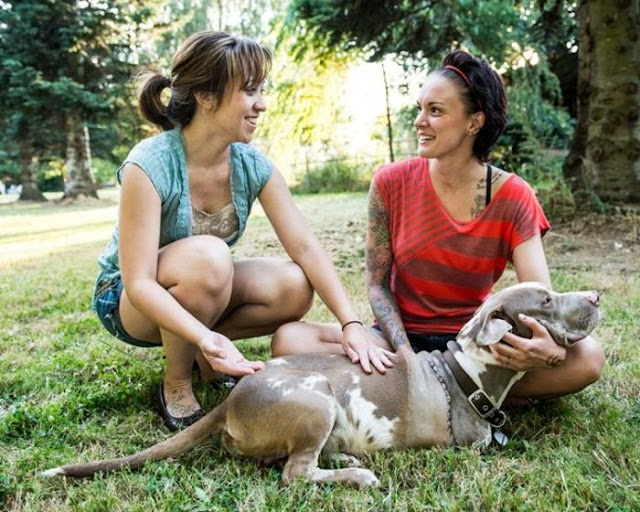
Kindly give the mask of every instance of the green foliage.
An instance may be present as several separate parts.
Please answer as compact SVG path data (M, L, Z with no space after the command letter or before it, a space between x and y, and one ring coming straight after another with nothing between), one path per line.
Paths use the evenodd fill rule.
M12 181L17 178L19 171L18 165L15 160L11 158L11 153L2 148L0 144L0 179L6 183Z
M303 173L298 174L296 177L297 184L291 188L292 192L297 193L318 193L363 191L368 189L371 180L372 168L376 165L372 163L366 164L349 162L346 158L335 158L329 160L318 166L314 167Z
M106 185L113 185L116 181L116 172L118 165L113 163L112 161L98 158L93 158L94 176L96 182L99 186Z
M423 59L440 55L457 46L463 45L483 54L499 58L508 44L504 34L514 32L519 23L514 4L505 0L492 0L481 2L470 0L438 0L361 2L350 0L293 0L289 6L288 16L285 20L285 29L300 41L295 47L297 60L303 59L308 46L327 54L338 52L360 52L372 60L379 60L384 54L404 54Z
M280 46L270 81L272 85L268 91L272 104L266 114L261 136L272 140L280 146L282 140L292 140L301 145L313 145L323 141L330 140L336 123L342 121L339 107L336 103L347 71L347 61L335 59L325 61L321 64L310 55L307 61L297 66L291 66L284 46Z
M559 218L567 217L575 212L575 205L572 194L562 175L562 163L570 143L573 131L573 123L567 111L560 106L561 94L557 77L549 71L546 60L542 58L540 62L510 69L506 74L509 101L507 126L492 152L493 162L497 166L522 176L535 188L545 211ZM510 57L514 59L521 55L517 54Z
M78 114L81 120L112 122L120 106L119 98L135 64L142 54L137 48L141 46L140 29L151 14L154 0L110 0L95 2L26 0L3 2L0 11L0 85L4 93L0 98L0 106L7 119L6 130L0 144L14 158L18 158L14 147L19 146L27 157L39 157L45 160L63 158L66 141L65 132L65 118L68 113Z
M272 25L286 0L241 0L212 2L207 0L192 0L188 2L181 0L163 0L154 21L153 35L154 43L154 66L161 70L168 70L173 55L183 41L195 32L206 30L219 30L248 37L267 45L274 34Z
M543 2L537 2L533 8L524 5L521 11L523 15L528 11L530 15L526 23L527 29L523 34L527 39L528 44L537 49L548 63L550 71L557 77L562 95L561 104L569 112L572 117L576 117L577 111L578 58L577 51L578 28L577 13L578 2L566 0L547 0Z
M45 162L41 162L36 172L38 179L38 189L44 192L52 192L57 191L62 192L64 189L64 179L65 163L63 159L56 158ZM113 185L115 180L117 165L111 161L96 157L92 158L93 173L95 182L98 186Z
M277 166L290 181L295 181L295 169L301 167L300 162L309 158L325 160L327 155L344 154L349 135L339 131L349 120L343 110L344 84L347 76L348 66L354 59L333 57L322 60L313 52L309 52L306 60L293 66L290 59L290 41L283 40L275 51L273 68L266 89L268 108L260 125L259 138L260 147L274 160Z
M136 29L152 13L145 2L116 0L80 3L73 1L42 2L35 1L9 2L8 7L0 11L4 28L0 34L4 43L1 57L3 68L0 78L7 89L8 106L13 110L32 113L44 107L57 111L76 110L98 113L111 110L120 82L131 73L132 63L128 60L132 50L138 43Z
M543 148L566 149L570 143L573 130L573 123L567 111L561 106L562 96L558 79L549 69L546 59L542 56L540 62L534 65L526 65L519 68L509 70L506 75L507 82L513 84L508 88L509 106L509 115L515 122L522 123Z
M38 189L43 192L60 191L64 191L64 172L65 162L61 159L52 159L52 160L40 165L40 171L36 172L37 178Z

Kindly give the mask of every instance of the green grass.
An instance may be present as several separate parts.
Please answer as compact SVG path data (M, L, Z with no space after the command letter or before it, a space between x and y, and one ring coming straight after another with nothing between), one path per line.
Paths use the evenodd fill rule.
M89 308L97 258L115 218L115 199L112 191L106 201L64 207L53 203L32 205L0 204L0 483L0 511L81 511L328 510L345 511L500 510L640 510L640 400L640 358L637 347L640 330L640 281L637 270L625 273L596 263L581 263L579 251L562 246L548 255L556 289L597 288L610 291L603 296L604 317L598 330L609 360L601 381L577 395L528 411L511 411L506 432L511 439L505 449L490 448L485 454L471 448L376 453L363 460L381 479L382 487L365 491L342 486L298 484L283 488L279 482L280 470L229 456L214 437L176 460L150 463L137 472L126 471L83 480L41 479L38 472L61 464L129 454L170 436L154 411L153 398L164 369L161 350L136 349L109 337ZM364 193L295 197L313 228L329 250L363 319L371 319L364 292L363 257L366 197ZM283 254L260 209L255 208L246 236L234 251L237 256ZM241 341L241 349L253 357L268 358L268 338ZM208 410L226 396L196 381L196 388ZM309 318L331 320L327 310L317 301ZM508 272L503 282L513 281L513 274Z

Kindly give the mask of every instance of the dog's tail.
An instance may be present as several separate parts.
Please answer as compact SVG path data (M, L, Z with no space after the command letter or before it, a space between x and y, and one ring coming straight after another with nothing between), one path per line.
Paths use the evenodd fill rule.
M159 460L177 456L188 450L210 435L219 432L226 419L226 406L223 402L197 422L168 439L130 456L107 460L96 461L83 464L73 464L50 469L40 474L44 477L64 476L79 477L87 477L99 472L117 470L124 467L132 469L138 468L148 461Z

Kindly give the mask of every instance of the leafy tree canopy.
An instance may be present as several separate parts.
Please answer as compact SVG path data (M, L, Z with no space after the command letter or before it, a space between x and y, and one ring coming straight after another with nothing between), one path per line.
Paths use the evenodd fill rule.
M495 59L502 55L510 39L504 36L517 30L521 19L513 2L502 0L489 0L480 2L476 0L414 0L367 2L360 0L292 0L284 26L297 37L296 55L299 59L304 57L305 47L324 48L328 54L335 51L352 52L362 52L368 60L375 61L390 53L409 55L418 58L438 56L455 46L464 45L473 51Z
M43 136L42 129L51 124L60 128L62 116L68 112L80 112L85 119L96 119L114 111L122 86L127 80L138 56L132 53L132 48L141 47L138 37L139 28L150 15L152 2L139 0L24 0L4 2L0 8L0 85L4 93L0 102L3 114L20 121L13 123L15 137L28 135L34 140ZM46 137L56 141L56 133Z

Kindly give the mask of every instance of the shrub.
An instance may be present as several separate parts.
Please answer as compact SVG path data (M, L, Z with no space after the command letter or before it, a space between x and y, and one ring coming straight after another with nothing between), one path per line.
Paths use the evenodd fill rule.
M351 162L345 158L333 158L315 167L311 168L306 172L297 174L296 178L297 184L291 188L292 192L297 193L316 193L362 191L368 189L373 170L380 162L373 163Z

